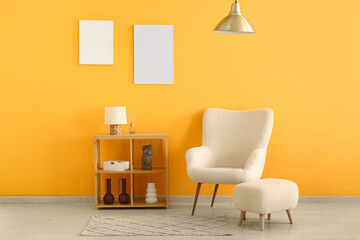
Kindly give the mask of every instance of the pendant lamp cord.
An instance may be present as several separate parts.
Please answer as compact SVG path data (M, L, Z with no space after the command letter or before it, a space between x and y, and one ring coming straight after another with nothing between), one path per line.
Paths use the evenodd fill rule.
M237 0L235 0L235 3L237 3Z

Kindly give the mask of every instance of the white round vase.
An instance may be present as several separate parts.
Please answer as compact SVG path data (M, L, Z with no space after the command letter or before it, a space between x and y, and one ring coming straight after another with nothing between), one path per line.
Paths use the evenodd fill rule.
M158 202L157 196L155 184L154 182L149 182L147 185L146 195L145 202L149 204L153 204Z

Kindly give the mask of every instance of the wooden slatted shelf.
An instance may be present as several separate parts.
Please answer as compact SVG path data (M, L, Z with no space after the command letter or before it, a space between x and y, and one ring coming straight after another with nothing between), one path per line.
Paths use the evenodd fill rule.
M133 205L135 206L133 207L167 207L167 203L166 200L163 200L159 199L157 203L151 204L145 203L145 200L135 200Z
M132 173L139 173L143 174L146 173L144 174L149 173L166 173L167 169L166 171L166 168L154 168L151 170L146 170L138 169L134 169L133 168Z
M117 135L101 134L95 135L94 138L95 140L110 139L166 139L168 138L168 134L166 133L142 133L138 134L125 134Z
M116 174L124 174L131 173L131 172L130 170L124 171L114 171L104 170L101 168L99 169L98 170L97 168L96 173Z
M102 199L99 204L98 203L97 208L166 208L167 206L166 200L160 199L159 199L157 203L152 204L148 204L143 200L135 200L133 204L120 204L117 200L112 204L107 205L106 203L105 205Z

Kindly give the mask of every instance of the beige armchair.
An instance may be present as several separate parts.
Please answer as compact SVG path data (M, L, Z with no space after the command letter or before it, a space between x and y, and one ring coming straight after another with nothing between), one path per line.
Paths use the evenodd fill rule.
M190 179L198 183L192 211L192 215L194 215L198 197L202 183L210 183L215 184L211 207L213 206L219 184L237 184L249 181L260 179L262 174L265 162L267 148L272 131L274 115L272 109L262 109L246 111L234 111L221 109L209 108L204 112L203 119L202 146L189 149L186 153L187 172Z

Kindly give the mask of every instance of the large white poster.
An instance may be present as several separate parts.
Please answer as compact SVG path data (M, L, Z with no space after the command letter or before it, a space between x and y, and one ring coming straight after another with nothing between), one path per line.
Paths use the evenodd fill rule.
M173 25L134 25L134 84L173 84Z

